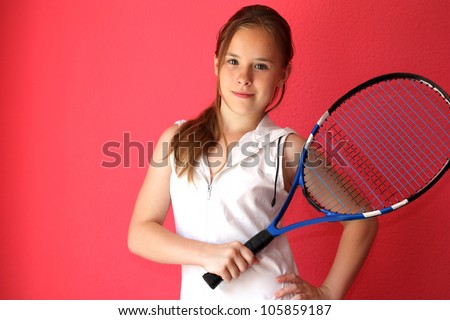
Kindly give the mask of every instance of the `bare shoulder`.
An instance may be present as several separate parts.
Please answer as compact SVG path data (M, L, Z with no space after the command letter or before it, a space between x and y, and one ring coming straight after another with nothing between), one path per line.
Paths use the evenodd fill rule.
M306 139L296 134L290 134L286 139L283 155L283 176L285 183L285 190L289 191L297 169L298 163L300 159L302 149L306 141Z
M167 213L170 203L170 176L172 172L168 157L169 145L178 128L176 124L164 130L159 139L153 151L152 158L148 170L136 201L132 219L132 223L137 222L153 221L162 224Z
M162 135L161 133L160 141L166 142L170 142L178 130L179 129L179 125L178 124L174 124L163 131Z
M290 134L286 139L286 141L284 149L284 155L286 159L287 160L291 161L297 159L299 159L299 155L306 141L306 139L296 134Z
M154 150L153 157L153 161L158 161L163 159L167 157L169 149L169 146L171 142L173 137L176 133L179 127L176 123L163 131Z

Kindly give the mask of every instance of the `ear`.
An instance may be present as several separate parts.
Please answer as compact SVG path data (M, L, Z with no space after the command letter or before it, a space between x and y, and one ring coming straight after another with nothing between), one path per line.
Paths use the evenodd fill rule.
M290 63L286 66L286 67L282 72L280 81L279 82L278 87L282 87L287 81L291 73L292 67Z
M217 56L215 54L214 56L214 65L215 75L218 76L219 74L219 60Z

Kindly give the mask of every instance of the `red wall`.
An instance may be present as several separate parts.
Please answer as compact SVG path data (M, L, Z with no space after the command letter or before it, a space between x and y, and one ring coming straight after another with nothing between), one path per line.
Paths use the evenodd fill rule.
M213 99L215 82L213 59L216 32L233 12L254 1L221 1L220 10L216 1L109 1L105 0L35 1L16 0L0 3L1 45L0 61L2 73L0 118L2 134L1 180L2 210L0 221L0 299L178 299L179 267L161 265L133 256L127 249L127 229L134 202L146 170L139 163L139 152L147 162L152 140L156 141L162 130L178 119L193 117ZM414 0L340 1L293 0L289 1L260 1L276 8L292 25L296 47L293 72L284 104L272 115L276 121L306 135L317 119L332 102L357 84L381 73L402 71L422 74L450 90L450 35L449 2L445 0ZM447 175L427 195L400 211L380 219L381 226L372 251L360 275L347 295L348 299L450 299L449 206L450 179ZM319 283L328 270L338 239L339 226L329 224L306 228L290 235L302 276L314 283ZM297 199L295 210L305 217L316 214L302 199ZM119 165L108 169L117 159L111 155L112 150L121 157ZM101 151L103 147L108 147L109 155ZM170 217L167 226L174 228Z

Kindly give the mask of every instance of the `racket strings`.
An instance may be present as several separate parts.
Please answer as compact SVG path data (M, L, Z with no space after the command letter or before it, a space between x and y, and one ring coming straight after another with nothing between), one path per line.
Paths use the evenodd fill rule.
M422 144L431 154L432 150L428 147L434 142L430 140L429 136L430 136L429 132L432 127L428 126L424 127L415 125L419 121L421 121L421 115L413 118L407 114L403 107L398 114L402 117L398 117L401 125L403 121L403 126L399 126L396 128L402 131L399 137L403 145L407 147L405 155L410 155L412 156L417 155L416 148L414 148L414 144L424 139L428 140L429 143ZM405 159L404 163L414 163L410 160L421 160L421 158L415 157L417 158L412 157L409 159ZM415 121L412 124L405 121L408 116ZM415 130L406 132L404 128L412 128L414 124ZM416 134L420 130L420 135ZM408 102L407 106L412 104ZM429 167L427 164L424 168ZM423 131L427 128L427 132ZM377 113L381 116L380 112ZM394 141L392 138L390 141ZM400 159L397 156L396 159ZM418 105L421 103L419 101ZM380 126L377 127L380 128Z
M430 182L446 162L449 156L449 124L450 112L449 103L440 92L425 83L410 79L395 79L373 85L347 99L327 118L315 136L309 151L317 159L322 159L322 166L310 166L305 172L305 186L312 199L320 206L330 211L354 213L356 209L360 212L388 207L418 192Z
M421 137L427 140L429 144L424 144L425 147L431 152L429 145L435 144L440 141L442 146L444 140L439 139L439 135L435 135L438 141L431 141L429 132L432 131L439 130L441 127L437 121L435 116L431 115L429 111L431 107L435 105L437 101L433 102L428 97L424 95L422 91L418 91L416 86L412 88L410 87L405 87L404 83L399 83L404 92L404 95L400 95L398 90L397 90L391 86L392 94L397 94L404 104L403 106L406 106L410 108L399 108L399 111L403 113L404 116L400 118L408 128L412 127L404 119L412 119L412 123L415 127L416 130L410 131L413 135L419 131L420 131ZM412 91L417 91L417 93L422 95L418 97L412 96ZM425 116L432 125L420 120ZM443 130L442 134L448 138L448 133ZM390 94L386 90L382 87L386 94ZM411 86L414 83L408 82L407 84ZM428 107L427 103L432 103ZM410 101L406 101L409 97ZM415 137L419 137L416 134Z
M350 143L352 140L341 128L337 129L337 124L335 123L326 129L328 130L334 130L334 135L347 142L347 143L341 153L346 162L346 166L343 168L348 168L346 176L355 182L353 184L360 186L360 189L365 196L368 196L368 192L372 193L372 196L376 198L381 202L382 202L376 191L379 190L379 194L387 195L387 187L386 180L384 177L364 153L363 153L358 145L354 143ZM390 198L394 196L396 190L391 190L390 194L386 197ZM343 169L335 167L332 169L336 170ZM357 167L359 171L355 171ZM369 136L367 141L370 141ZM360 179L355 179L357 177Z
M383 154L385 156L384 167L380 167L377 162L373 162L377 169L392 175L390 176L405 177L400 172L401 167L397 166L395 162L399 157L398 151L402 150L408 154L413 154L414 150L411 146L411 144L403 139L396 140L389 137L386 139L386 135L383 131L387 124L380 122L378 116L382 115L375 109L374 115L377 116L372 119L367 118L366 125L370 124L372 129L371 133L353 131L354 136L361 135L365 138L364 140L354 139L353 142L359 145L359 148L367 154L368 158L372 159L379 154ZM358 100L358 104L353 103L353 107L357 107L364 102ZM410 176L403 182L409 184L411 176ZM405 172L407 176L411 170L407 170ZM413 163L413 159L409 159L409 163ZM391 117L390 121L395 121L398 119L392 119ZM403 130L403 135L408 135ZM380 137L384 137L384 139L380 139ZM396 182L400 182L398 178ZM369 141L373 142L368 144Z
M398 100L386 101L386 98L382 97L386 102L386 105L392 110L393 114L397 114L400 116L396 119L391 119L391 121L396 121L399 125L395 128L400 132L397 136L402 143L403 151L402 157L397 156L393 162L395 164L396 161L403 160L403 166L410 164L412 166L403 171L409 176L407 181L410 181L410 178L415 178L410 174L414 168L423 169L417 177L421 178L426 169L433 171L440 168L437 164L433 168L429 167L436 162L426 161L427 157L422 156L425 150L430 154L433 152L429 146L435 145L435 141L430 140L430 136L435 133L432 126L428 125L427 121L436 120L435 117L431 117L428 111L429 107L425 105L425 101L419 101L411 95L412 90L417 90L417 88L406 88L400 83L403 89L403 92L389 85L392 92L387 92L383 86L380 86L386 96L392 96L400 98ZM419 142L423 142L420 149L416 147ZM422 180L419 185L422 185L428 181ZM406 121L405 119L412 119L412 123ZM380 110L375 109L381 117ZM407 101L406 98L411 98L412 100ZM417 114L419 109L422 114ZM423 121L426 118L427 122ZM425 106L422 108L419 106Z
M433 125L435 125L439 128L443 128L441 132L446 139L438 139L444 145L448 141L450 134L447 130L450 124L448 120L448 109L446 114L439 108L430 109L424 106L423 111L428 114L429 118L433 121ZM431 96L426 96L422 90L421 90L417 81L413 82L409 82L409 84L414 86L416 90L422 94L423 100L422 106L426 100L431 106L435 106L441 103L448 103L443 95L438 91L430 87L431 89L435 90L437 94ZM430 110L434 110L437 114L431 114ZM442 122L438 121L438 119L446 120L448 121ZM422 83L422 85L428 85L423 83ZM443 125L446 127L444 129Z
M320 187L310 182L311 177L305 177L310 193L314 194L315 201L319 203L324 207L331 211L353 213L356 208L356 212L367 211L367 207L363 200L369 198L368 191L372 194L372 198L376 198L381 203L383 202L377 194L382 194L386 196L387 200L395 196L395 191L391 191L387 196L387 187L382 176L375 174L367 165L363 165L359 168L365 171L366 179L359 179L362 183L358 184L358 179L355 179L349 172L340 173L332 167L328 168L326 171L333 180L326 183L318 179L316 181L321 182ZM351 199L352 206L350 208L349 203L338 202L342 205L337 207L335 199L337 197L341 198L348 195ZM312 169L310 175L318 177L324 173ZM344 190L344 194L339 194L328 191L336 189L336 184L340 190ZM356 162L364 162L361 158ZM356 175L361 176L361 171ZM335 187L329 188L330 185ZM334 177L342 177L339 179Z
M317 145L314 152L314 158L320 161L315 160L316 166L310 166L305 172L305 182L310 191L314 189L314 192L310 192L317 203L319 203L333 211L341 211L341 208L345 207L351 212L359 212L366 206L365 199L358 187L353 182L350 176L347 172L340 170L335 170L335 166L331 165L335 160L331 158L330 154L321 150L321 146ZM346 198L348 194L351 199L351 204L342 200ZM330 185L336 186L330 192Z
M374 166L372 162L368 161L367 157L355 144L347 143L345 146L344 154L346 155L345 159L347 159L347 164L350 164L351 168L359 168L360 173L364 174L364 182L368 182L368 184L373 186L375 190L380 190L382 194L386 194L387 190L386 180L383 176ZM345 135L344 136L342 131L336 131L335 136L340 138L347 142L351 141L350 138ZM392 194L396 191L392 190L391 192Z
M411 185L410 181L415 182L410 178L414 178L411 173L413 169L412 164L417 168L421 168L426 169L431 167L425 162L420 163L421 160L426 159L426 157L417 157L417 153L416 150L423 150L427 149L431 152L427 143L422 146L425 148L419 149L414 147L420 139L421 136L427 139L429 135L423 129L430 129L430 127L416 126L416 131L407 132L404 128L408 129L413 125L405 121L408 115L404 109L400 109L398 113L401 117L397 121L403 125L398 127L400 133L398 141L402 144L404 155L411 156L408 158L403 156L404 161L400 167L396 161L402 158L397 156L392 160L391 158L392 167L396 170L388 170L394 178L395 174L400 178L407 178L406 180L401 182ZM409 116L416 123L420 118L413 118ZM424 170L416 177L421 178ZM422 185L425 181L422 180L418 185ZM411 105L412 102L408 101L406 105ZM394 180L397 182L402 181L399 179ZM412 167L406 168L407 165L411 165ZM392 104L386 104L390 106L392 110ZM417 186L411 186L414 190Z

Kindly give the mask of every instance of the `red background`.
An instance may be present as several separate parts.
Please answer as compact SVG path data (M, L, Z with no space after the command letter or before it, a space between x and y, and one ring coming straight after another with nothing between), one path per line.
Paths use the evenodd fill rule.
M130 165L124 166L124 136L143 144L157 140L161 131L177 120L194 116L214 98L213 52L217 30L236 10L252 1L148 1L53 0L30 1L17 0L0 2L1 45L0 62L2 71L0 127L2 131L1 181L2 211L0 218L0 299L178 299L180 267L156 264L134 256L127 249L127 229L135 199L147 169L140 167L137 146L129 149ZM292 0L288 1L260 1L277 9L291 23L296 47L293 71L284 103L272 116L279 124L293 128L306 136L317 119L330 104L357 84L380 74L401 71L422 74L450 90L450 6L447 0L412 0L342 1ZM379 233L366 264L347 296L348 299L450 299L450 258L449 177L445 176L427 195L402 210L380 219ZM329 268L339 237L339 225L328 224L306 228L290 235L301 275L313 283L320 283ZM102 168L102 162L113 162L114 158L103 153L102 146L114 140L117 148L109 148L121 156L122 163L114 168ZM296 199L295 208L304 218L317 214L301 199ZM166 227L174 227L170 216ZM151 152L151 147L146 146L144 152Z

